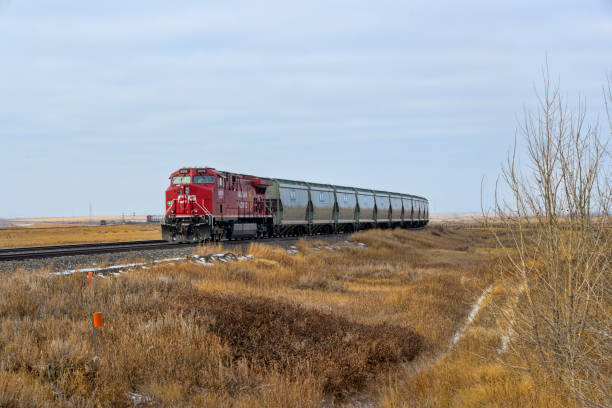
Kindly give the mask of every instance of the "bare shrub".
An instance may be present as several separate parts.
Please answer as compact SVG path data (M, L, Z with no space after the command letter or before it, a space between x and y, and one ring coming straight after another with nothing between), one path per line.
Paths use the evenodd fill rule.
M386 324L368 325L356 323L334 315L307 309L287 303L264 298L223 295L198 295L190 297L181 297L176 301L189 310L199 311L212 317L209 329L230 345L236 359L245 359L259 365L274 367L283 371L310 370L323 380L323 392L340 397L362 389L375 373L388 365L414 359L422 349L422 338L411 329Z
M526 144L527 162L525 167L520 165L517 141L503 168L503 180L509 191L509 198L505 201L497 189L495 212L509 233L504 237L498 236L498 243L506 252L501 266L505 278L513 282L519 294L514 307L499 309L512 335L507 347L511 355L518 356L535 379L546 385L551 392L559 391L576 404L595 407L612 405L612 359L611 313L612 309L610 217L610 155L607 149L609 137L601 134L597 126L587 124L585 103L580 99L575 110L569 110L556 82L551 80L547 65L543 70L543 92L538 95L538 108L534 111L526 111L519 132ZM605 93L608 109L612 98L609 86ZM553 390L550 384L561 384L560 390Z

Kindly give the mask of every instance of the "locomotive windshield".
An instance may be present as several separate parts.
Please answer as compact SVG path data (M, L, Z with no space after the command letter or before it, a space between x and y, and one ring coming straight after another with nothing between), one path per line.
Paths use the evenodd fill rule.
M191 176L176 176L172 178L172 184L176 184L174 185L181 184L190 184L191 182Z
M215 176L213 175L205 175L203 176L194 176L194 184L214 184L215 182Z

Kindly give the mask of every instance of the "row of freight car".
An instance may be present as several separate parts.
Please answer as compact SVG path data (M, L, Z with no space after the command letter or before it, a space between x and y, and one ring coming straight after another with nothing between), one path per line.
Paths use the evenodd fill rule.
M428 221L428 202L425 198L412 195L365 189L278 179L273 179L273 184L266 189L266 200L274 217L274 223L282 234L298 229L303 232L306 228L314 233L319 232L348 231L378 227L386 228L399 226L412 228L424 226Z

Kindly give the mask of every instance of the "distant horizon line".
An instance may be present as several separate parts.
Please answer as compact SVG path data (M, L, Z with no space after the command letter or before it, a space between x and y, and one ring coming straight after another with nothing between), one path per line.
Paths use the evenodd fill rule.
M138 213L134 214L133 212L129 214L118 214L96 215L89 216L89 215L56 216L37 216L19 217L13 218L0 216L0 219L8 221L17 221L40 220L74 219L98 219L106 217L124 218L145 217L149 215L160 216L158 215L163 215L163 212L155 213ZM432 212L430 209L430 218L433 216L446 216L450 215L461 216L468 216L481 215L481 211L458 211Z

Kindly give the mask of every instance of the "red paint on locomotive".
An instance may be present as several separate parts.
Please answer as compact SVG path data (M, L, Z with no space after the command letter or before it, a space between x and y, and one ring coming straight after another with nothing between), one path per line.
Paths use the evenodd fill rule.
M182 220L183 225L187 221L193 221L194 225L205 216L214 216L214 225L223 225L223 223L237 223L254 222L249 220L269 219L273 216L266 207L265 191L268 186L273 185L271 180L252 176L220 171L210 168L183 168L170 174L170 185L166 191L165 215L176 220Z

